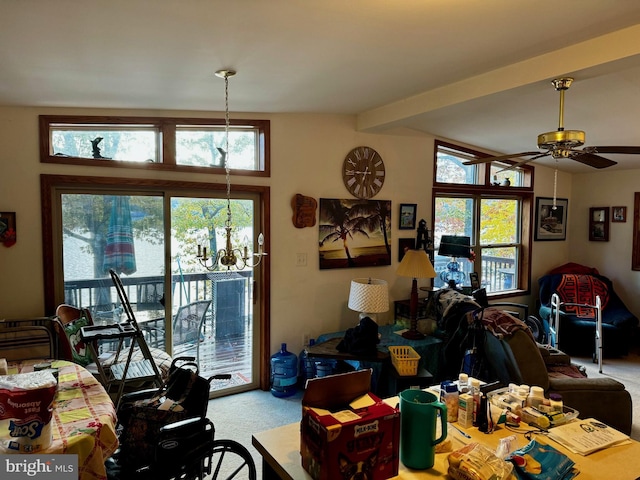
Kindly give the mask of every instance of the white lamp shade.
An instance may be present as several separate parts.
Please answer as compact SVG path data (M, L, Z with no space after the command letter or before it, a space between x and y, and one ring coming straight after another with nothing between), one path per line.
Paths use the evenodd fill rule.
M397 270L396 275L414 278L433 278L437 276L433 266L430 261L428 256L424 250L407 250Z
M389 311L388 285L386 281L378 279L362 278L352 279L350 290L348 305L349 308L355 311L365 313L379 313Z

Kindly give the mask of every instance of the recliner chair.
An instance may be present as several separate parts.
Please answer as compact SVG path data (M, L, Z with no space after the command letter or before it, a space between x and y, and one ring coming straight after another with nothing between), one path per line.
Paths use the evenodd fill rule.
M600 294L602 300L606 299L602 312L602 336L603 356L618 356L627 354L638 325L638 318L629 311L615 291L611 280L601 275L594 269L575 264L567 264L542 277L538 280L540 288L539 292L540 306L539 313L547 331L551 322L551 296L557 292L561 301L569 303L575 302L594 305L595 294ZM559 348L570 355L595 355L595 316L581 315L578 307L570 312L560 309ZM583 301L590 292L584 292L591 284L595 291L591 293L593 301ZM582 291L576 298L566 298L571 296L571 290ZM569 283L573 288L563 288Z

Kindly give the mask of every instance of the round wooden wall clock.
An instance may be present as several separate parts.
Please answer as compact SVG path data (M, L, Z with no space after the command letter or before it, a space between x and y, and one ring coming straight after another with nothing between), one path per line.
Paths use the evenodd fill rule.
M370 147L364 146L360 146L351 150L347 155L343 163L343 168L342 175L345 186L350 193L356 197L364 199L368 199L377 195L382 188L385 178L385 168L383 160L377 151Z

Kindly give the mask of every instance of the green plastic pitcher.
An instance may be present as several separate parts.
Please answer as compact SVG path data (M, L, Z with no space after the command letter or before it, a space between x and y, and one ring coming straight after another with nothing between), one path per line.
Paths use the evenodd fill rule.
M401 427L400 434L400 460L407 467L413 469L428 469L433 467L435 460L435 446L447 437L447 410L445 405L439 401L434 394L422 390L412 389L402 391L399 395L400 399ZM441 424L441 435L436 440L436 424L438 417L438 411Z

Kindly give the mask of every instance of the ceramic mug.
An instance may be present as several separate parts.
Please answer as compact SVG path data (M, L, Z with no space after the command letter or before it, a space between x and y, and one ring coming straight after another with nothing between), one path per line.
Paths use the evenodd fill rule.
M412 389L402 391L399 395L400 399L401 426L400 435L400 460L407 467L413 469L427 469L433 467L435 460L435 446L447 437L447 410L445 405L439 401L434 394L422 390ZM436 422L440 417L441 427L441 436L436 439Z

